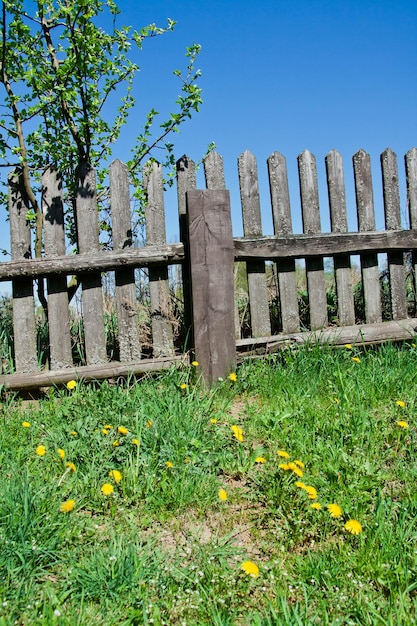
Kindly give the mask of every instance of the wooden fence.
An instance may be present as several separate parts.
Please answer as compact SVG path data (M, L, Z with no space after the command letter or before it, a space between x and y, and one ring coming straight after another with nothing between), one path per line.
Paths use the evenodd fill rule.
M340 344L410 339L417 333L417 320L409 315L410 299L415 309L417 233L417 149L412 148L405 157L409 229L402 229L397 159L389 148L381 156L385 231L376 231L370 156L361 150L352 157L359 232L348 232L344 172L341 155L333 149L325 158L330 214L331 233L322 233L315 157L307 150L298 157L303 234L293 234L286 161L277 151L267 160L274 236L263 236L256 157L246 151L237 159L244 237L233 237L230 206L221 157L212 151L203 162L207 190L196 190L196 165L186 156L177 162L177 182L180 243L166 244L163 182L161 165L152 162L145 167L144 183L148 199L146 214L146 245L140 248L133 247L128 171L123 163L114 160L109 170L113 251L100 250L95 171L84 163L78 168L75 199L79 254L66 255L63 194L59 173L49 168L43 174L44 258L31 259L31 233L18 170L9 176L9 203L12 261L0 263L0 280L12 280L15 373L1 376L0 384L9 389L25 389L64 383L74 378L95 379L135 374L187 362L185 346L174 346L168 266L180 264L182 268L185 326L191 330L191 346L207 385L233 370L242 355L270 352L291 342L318 341ZM67 277L76 274L81 280L86 366L73 367ZM39 276L47 279L50 370L38 371L34 282ZM102 275L106 271L114 271L120 361L108 362L104 324ZM153 356L144 360L137 318L135 268L148 267ZM245 262L251 336L242 338L235 293L234 262ZM365 317L365 324L356 325L351 256L359 255ZM333 258L335 291L337 295L337 317L329 327L324 258ZM296 259L304 260L309 315L308 332L301 326ZM390 299L389 321L382 321L381 284L378 254L382 252L387 254L386 283ZM276 277L276 295L280 313L278 331L272 335L269 276L272 268Z

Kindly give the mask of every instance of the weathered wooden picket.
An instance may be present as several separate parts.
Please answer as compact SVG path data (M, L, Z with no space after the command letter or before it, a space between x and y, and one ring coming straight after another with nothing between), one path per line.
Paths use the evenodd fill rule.
M327 341L336 344L408 339L417 334L417 320L408 316L409 297L406 290L404 253L412 253L413 289L416 293L417 215L417 148L411 149L405 157L409 229L402 229L397 159L389 148L381 156L386 231L376 231L370 156L362 150L352 157L359 232L348 232L344 172L341 155L333 149L325 158L330 212L331 233L322 233L315 157L307 150L298 157L303 234L293 234L285 157L275 151L267 161L274 230L274 236L263 236L256 158L249 151L238 158L238 169L244 236L233 238L230 205L221 156L212 151L203 162L207 190L197 190L195 164L185 156L177 162L177 179L180 243L166 244L162 167L150 162L144 169L144 183L148 199L146 215L146 246L133 248L128 170L119 160L112 163L109 174L113 251L100 251L95 171L84 163L77 170L75 203L79 254L66 256L62 183L58 172L49 167L43 174L44 258L31 259L31 235L18 170L9 177L9 203L12 262L0 263L0 280L12 280L16 373L1 376L0 383L6 388L31 388L64 383L73 378L95 379L135 374L187 362L187 355L183 348L175 355L168 265L182 264L185 324L193 330L191 345L207 385L232 371L241 355L270 352L290 342ZM82 287L82 308L87 366L74 367L72 360L67 275L79 275ZM50 371L38 371L34 287L36 277L47 277ZM148 267L153 349L153 358L144 359L139 337L135 277L135 268ZM102 271L114 271L120 362L107 361L104 325ZM233 263L239 261L246 262L251 337L242 338L234 291ZM360 256L366 324L356 325L352 282L351 254ZM304 258L310 319L309 332L301 331L295 260ZM337 324L328 327L324 258L333 257L338 310ZM281 324L278 334L272 335L266 261L275 263ZM379 251L387 254L392 320L382 322Z

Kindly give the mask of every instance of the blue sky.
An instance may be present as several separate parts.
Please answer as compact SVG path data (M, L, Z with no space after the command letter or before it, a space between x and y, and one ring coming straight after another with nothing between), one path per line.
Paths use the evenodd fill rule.
M237 156L246 149L254 153L258 160L264 233L272 234L266 166L266 158L276 149L287 158L294 229L300 231L297 155L307 148L316 156L319 176L323 231L329 227L324 157L333 147L340 151L344 159L349 211L349 228L356 230L356 219L351 158L361 147L371 154L378 228L383 228L381 178L378 155L389 145L397 154L399 163L402 207L405 215L406 207L403 156L417 141L417 2L413 0L326 0L231 1L193 2L186 0L180 3L157 2L138 9L135 1L120 2L124 20L135 27L151 21L163 23L168 16L178 21L175 31L159 39L146 42L140 61L142 71L138 78L138 98L143 97L137 112L147 109L151 103L160 111L171 103L177 86L169 76L172 65L180 67L183 48L195 41L203 45L199 65L202 71L203 103L200 113L185 126L176 140L176 155L186 154L195 160L199 159L210 141L214 141L224 160L227 187L231 190L234 235L241 235L241 224L237 172ZM176 238L175 206L168 206L167 234L170 241ZM198 179L199 186L204 186L202 172Z
M177 21L175 32L145 42L143 51L136 57L141 69L134 86L137 102L129 122L114 150L114 157L126 161L135 136L139 134L146 113L152 106L163 113L170 112L181 87L171 71L185 66L184 48L196 41L203 46L198 65L202 72L203 104L199 113L174 137L176 158L186 154L198 162L212 140L225 161L226 186L231 190L234 235L242 235L237 172L237 156L246 149L254 153L258 161L264 234L273 234L265 159L274 151L280 151L287 159L294 232L300 232L297 156L307 147L317 158L323 231L329 229L324 157L333 148L339 149L344 159L350 230L356 229L352 168L352 155L361 147L371 154L378 228L383 228L381 180L378 156L388 145L398 154L402 208L406 215L406 202L403 157L410 148L417 145L417 0L300 0L203 2L187 0L180 2L161 1L142 3L135 0L119 0L118 23L139 29L152 21L163 26L169 17ZM177 241L178 233L175 193L166 196L167 241ZM7 230L4 226L0 243L8 248ZM198 186L204 186L202 169L198 175Z

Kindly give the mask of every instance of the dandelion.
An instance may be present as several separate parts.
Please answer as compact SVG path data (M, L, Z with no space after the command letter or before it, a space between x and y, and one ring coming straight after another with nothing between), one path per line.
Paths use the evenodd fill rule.
M249 560L247 560L242 563L240 567L246 574L256 579L259 575L259 568L256 564Z
M263 464L266 463L266 459L263 457L260 456L255 458L255 463Z
M338 398L334 397L336 398L333 398L333 402L336 404L339 404L339 402Z
M229 380L232 382L236 382L237 378L236 373L230 373L229 376Z
M109 430L108 430L105 428L102 429L102 434L107 436L109 434Z
M232 425L231 428L232 431L235 438L240 442L242 442L244 437L243 436L243 431L241 427L236 425Z
M62 459L66 458L65 457L65 453L66 454L64 450L62 448L58 448L57 450L58 456Z
M278 450L277 455L283 458L290 458L290 454L283 450Z
M71 433L70 434L74 436L76 436L78 433L75 431L71 431Z
M65 466L71 470L71 471L75 473L76 471L76 467L74 463L72 462L66 462Z
M146 427L149 428L153 425L153 422L150 418L146 423Z
M396 405L402 408L405 407L405 402L401 400L397 400L396 403Z
M314 500L318 497L317 492L317 490L312 486L307 485L305 488L305 490L307 494L309 499L313 499Z
M22 427L26 428L30 428L31 426L30 422L26 421L23 421L22 423Z
M226 501L228 497L225 489L221 488L218 492L218 496L221 501Z
M116 447L120 446L120 442L118 440L114 440L116 441L113 441L112 445L114 446L112 447Z
M353 361L357 363L360 363L361 362L359 357L353 357L352 360Z
M195 360L190 364L194 367L198 367L199 364L198 361Z
M174 466L172 462L171 461L167 461L166 463L166 467L169 468L173 468Z
M281 469L285 470L286 471L290 470L289 464L285 463L280 463L278 467Z
M300 481L296 481L295 484L295 486L303 490L306 490L307 487L306 484Z
M351 519L346 522L344 526L347 531L352 534L357 535L361 533L362 531L362 526L360 522L354 519Z
M61 512L65 513L69 513L70 512L74 509L75 505L75 500L71 499L69 499L62 503L60 507Z
M107 424L103 426L103 429L110 430L114 427L113 426L109 424Z
M72 390L76 388L77 384L78 383L74 380L70 380L66 385L67 389L71 391Z
M188 385L186 383L182 383L180 386L181 391L182 390L185 390L186 389Z
M310 505L310 506L312 509L319 510L323 507L322 506L319 502L315 502L311 504Z
M340 506L337 504L333 503L326 506L332 518L339 518L342 514L342 510Z
M122 426L118 426L118 428L117 429L120 434L125 435L129 433L129 431L126 427Z
M109 483L105 483L101 488L101 492L106 496L110 495L113 493L114 489L113 485Z
M114 480L117 484L121 481L122 477L122 475L120 471L116 470L112 470L109 472L109 476L114 479Z
M36 451L35 451L37 455L42 457L43 456L46 454L46 447L43 445L39 445L38 447L37 445Z
M401 428L405 429L409 428L409 423L403 420L399 420L401 421L397 421L397 425Z
M133 438L135 439L132 439L132 444L138 446L139 446L139 440L137 438Z
M346 344L345 343L345 348L349 350L352 350L352 344L348 344L350 343Z
M210 423L215 424L219 423L217 422L219 421L215 418L211 418L213 419L210 419Z
M294 463L299 467L303 469L304 467L305 469L305 464L301 461L299 460L295 460Z
M294 463L296 462L290 462L286 465L288 469L293 471L298 477L303 477L303 473L301 469Z

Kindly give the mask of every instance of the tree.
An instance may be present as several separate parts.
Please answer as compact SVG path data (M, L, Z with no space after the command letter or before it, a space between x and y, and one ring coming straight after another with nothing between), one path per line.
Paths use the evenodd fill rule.
M174 29L175 22L169 18L164 28L152 24L138 30L116 25L120 10L113 0L3 0L0 25L0 82L3 86L2 114L0 118L0 157L4 165L21 167L24 190L30 207L28 216L35 223L35 256L42 256L42 214L38 201L40 176L46 166L52 165L62 173L64 186L67 191L67 201L71 207L75 168L83 161L97 168L99 184L105 180L104 166L135 102L132 93L133 80L140 67L132 60L134 50L140 50L145 40L166 34ZM152 157L156 148L163 148L164 158L158 159L169 166L174 163L173 144L169 142L170 135L178 130L181 124L199 110L201 102L200 71L194 68L200 47L197 43L186 49L187 65L185 72L174 70L181 83L181 93L176 101L177 110L155 128L158 113L154 108L148 114L128 164L132 182L140 196L140 168L144 159ZM110 101L114 92L120 97L116 111ZM111 20L112 29L108 32L100 25ZM69 212L69 226L74 224Z

